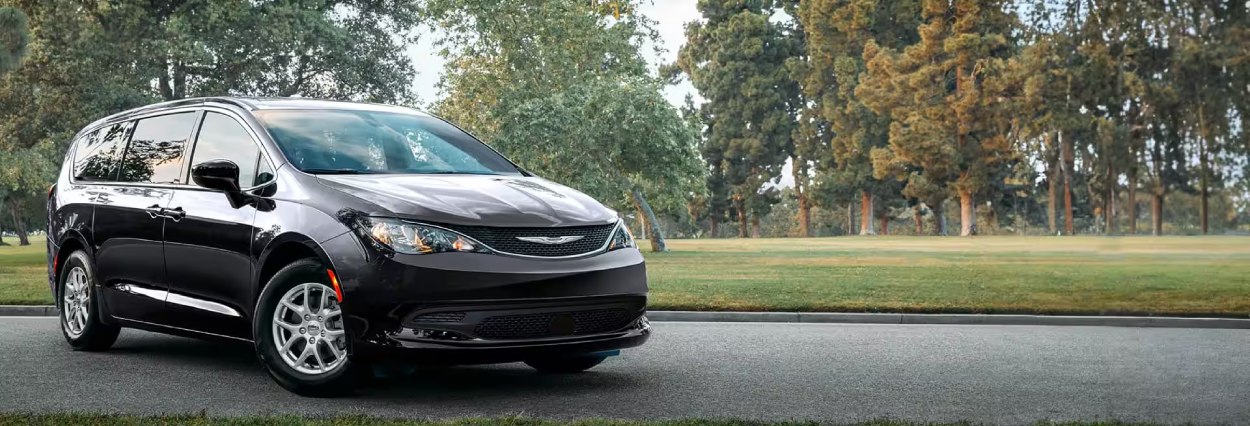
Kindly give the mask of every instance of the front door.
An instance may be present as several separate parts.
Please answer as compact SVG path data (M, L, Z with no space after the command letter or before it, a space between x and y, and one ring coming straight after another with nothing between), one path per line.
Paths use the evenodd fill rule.
M253 274L252 241L256 231L253 226L257 211L254 203L232 203L225 193L199 187L190 179L186 186L176 191L169 206L169 217L165 226L165 262L170 289L167 304L174 326L231 337L251 339L249 314L256 290L250 285ZM227 113L210 110L205 115L196 137L191 161L192 165L213 160L230 160L240 167L240 187L246 189L262 183L255 180L258 172L267 178L272 177L272 170L245 126Z

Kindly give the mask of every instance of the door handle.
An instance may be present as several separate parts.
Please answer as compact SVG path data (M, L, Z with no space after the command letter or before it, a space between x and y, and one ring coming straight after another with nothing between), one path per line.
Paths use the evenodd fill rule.
M176 221L183 219L186 215L186 212L180 207L176 207L172 209L164 209L165 216Z
M164 208L154 204L154 205L150 206L145 209L149 216L154 219L165 215L165 210Z

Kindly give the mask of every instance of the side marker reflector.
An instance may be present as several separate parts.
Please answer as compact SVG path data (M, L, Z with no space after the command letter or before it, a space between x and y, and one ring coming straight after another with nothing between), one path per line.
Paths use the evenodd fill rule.
M339 281L336 275L333 270L327 268L327 272L334 290L337 301L341 303L343 299L342 292L340 286Z

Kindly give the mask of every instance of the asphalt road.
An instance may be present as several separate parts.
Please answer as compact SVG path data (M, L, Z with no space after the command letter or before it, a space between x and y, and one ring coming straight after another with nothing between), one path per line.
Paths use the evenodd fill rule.
M883 417L927 421L970 421L1012 424L1042 420L1118 420L1250 424L1250 330L1215 330L1085 327L705 323L655 323L657 332L647 346L626 352L586 374L567 376L538 375L520 364L419 370L415 375L366 388L354 397L328 400L297 397L282 390L263 373L246 344L221 344L126 330L111 352L73 353L62 340L54 318L0 318L0 411L83 411L149 414L205 411L211 415L364 413L383 416L436 417L519 415L558 418L599 417L624 418L735 417L755 419L805 419L847 422Z

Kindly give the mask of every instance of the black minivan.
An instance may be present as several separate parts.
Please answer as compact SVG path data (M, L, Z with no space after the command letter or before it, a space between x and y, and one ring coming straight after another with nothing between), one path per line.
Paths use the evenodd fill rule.
M578 191L530 174L460 129L436 117L403 107L317 100L220 97L178 100L125 111L90 124L76 136L48 198L49 283L60 311L62 334L76 350L106 350L124 326L166 333L252 342L260 361L279 384L302 395L343 393L380 363L467 364L522 361L542 372L581 372L623 349L643 344L651 332L645 315L647 288L644 261L630 233L614 211Z

